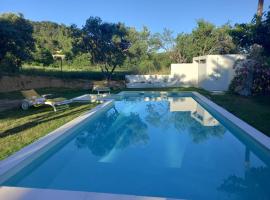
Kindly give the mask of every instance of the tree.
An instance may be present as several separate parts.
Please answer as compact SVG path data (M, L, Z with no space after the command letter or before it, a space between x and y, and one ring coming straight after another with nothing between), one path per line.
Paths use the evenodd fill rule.
M34 60L39 63L43 64L43 66L50 66L48 65L53 64L54 60L52 55L50 51L47 49L41 48L43 49L38 49L34 54Z
M194 47L195 43L194 45L193 36L190 34L186 34L182 33L178 35L176 39L176 46L174 47L172 59L176 62L179 63L192 62L192 58L197 54Z
M225 25L219 28L216 27L212 24L203 20L198 20L198 24L196 29L192 31L192 33L195 45L194 48L198 51L196 52L197 56L213 54L224 54L233 52L235 48L235 46L232 41L232 39L229 34L229 29L231 28L227 25Z
M260 21L262 17L263 13L263 8L264 0L258 0L257 17L256 15L257 19L257 21Z
M144 60L148 59L148 56L152 49L148 47L151 45L149 43L150 31L145 27L142 28L144 29L140 32L136 31L136 29L134 28L130 28L128 31L128 40L130 41L130 45L128 57L128 61L131 66L137 66Z
M33 28L30 22L24 18L21 14L18 15L16 14L7 13L0 15L0 61L1 67L8 71L13 72L17 70L21 66L22 62L30 59L32 50L34 50L34 40L32 36ZM4 65L9 62L9 65Z
M113 74L116 67L123 64L127 55L127 52L130 45L129 41L126 39L127 33L126 27L120 23L114 24L116 23L108 23L104 22L98 17L90 17L86 22L86 23L82 29L82 38L81 42L77 44L80 49L86 53L88 52L91 56L91 62L99 66L106 77L108 81L111 80Z
M82 53L83 51L85 54L86 50L86 47L83 45L85 44L83 40L83 31L74 24L73 23L70 27L70 34L72 38L72 47L71 52L72 52L69 56L70 59L72 59L72 57Z
M236 75L232 81L230 86L230 90L236 93L243 95L257 95L270 95L270 11L264 16L266 17L261 19L260 23L253 19L251 23L243 24L236 24L234 28L231 32L233 39L241 49L241 50L247 54L247 59L238 63L235 68Z
M138 31L134 28L129 28L128 31L128 39L130 42L130 47L128 52L128 56L125 62L126 65L130 68L136 73L149 73L158 71L164 67L163 64L167 65L168 60L166 52L158 52L161 48L161 41L158 37L158 34L154 34L153 36L147 27L143 27L142 31Z
M232 29L230 33L235 43L241 48L243 52L247 53L251 51L252 50L252 46L255 44L261 45L263 48L263 53L264 55L269 57L270 55L270 11L268 11L268 13L264 15L266 16L261 20L260 24L259 22L258 24L254 18L251 23L236 24L234 28Z
M72 40L71 29L65 25L46 21L42 21L44 22L32 22L33 27L34 29L33 36L35 39L37 48L41 48L49 50L52 54L56 51L60 50L63 52L71 52L72 46Z
M170 52L174 46L175 44L175 38L173 36L173 31L170 30L166 28L165 27L162 34L158 33L154 34L153 38L157 40L155 41L159 46L157 47L167 52Z
M172 31L168 29L164 28L163 32L161 35L160 33L154 34L153 39L154 44L157 45L158 49L159 50L163 51L168 55L170 59L173 59L174 55L173 49L175 46L175 42L176 40L173 35L173 31Z
M216 27L212 24L203 20L199 20L197 23L197 27L189 34L180 34L177 36L176 43L174 50L173 58L179 62L192 62L192 58L198 56L214 54L222 54L235 53L237 49L229 33L231 28L228 24L220 27Z

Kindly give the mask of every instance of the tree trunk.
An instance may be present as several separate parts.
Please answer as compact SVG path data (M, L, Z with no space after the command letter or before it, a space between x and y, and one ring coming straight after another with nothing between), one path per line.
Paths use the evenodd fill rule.
M264 0L260 0L258 1L257 16L257 20L259 20L260 21L262 17L263 11Z
M111 71L108 71L108 79L107 80L109 84L112 78L112 76L116 67L116 65L113 66Z

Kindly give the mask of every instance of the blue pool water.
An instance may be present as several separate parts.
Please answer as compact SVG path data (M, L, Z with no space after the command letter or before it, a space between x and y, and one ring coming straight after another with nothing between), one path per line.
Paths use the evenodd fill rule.
M269 152L261 150L258 144L247 139L239 132L223 125L191 97L149 98L129 97L116 101L94 117L88 120L74 130L70 130L71 134L58 144L42 155L25 168L6 181L3 185L13 186L58 189L84 191L163 197L191 199L270 199L270 186Z

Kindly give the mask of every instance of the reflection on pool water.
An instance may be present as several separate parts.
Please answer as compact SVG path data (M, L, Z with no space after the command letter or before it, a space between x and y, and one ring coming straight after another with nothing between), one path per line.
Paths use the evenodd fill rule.
M238 132L225 127L199 104L190 97L172 97L168 98L151 99L128 98L114 102L107 110L90 120L81 127L73 132L69 140L45 154L7 181L2 185L28 187L73 190L163 197L195 199L270 199L270 191L268 187L270 183L269 154L253 152L254 147L238 137Z

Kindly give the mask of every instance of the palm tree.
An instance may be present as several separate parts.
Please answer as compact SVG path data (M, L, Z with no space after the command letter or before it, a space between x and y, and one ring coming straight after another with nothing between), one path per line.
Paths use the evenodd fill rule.
M259 0L258 3L257 14L257 18L261 19L263 12L263 8L264 0Z

